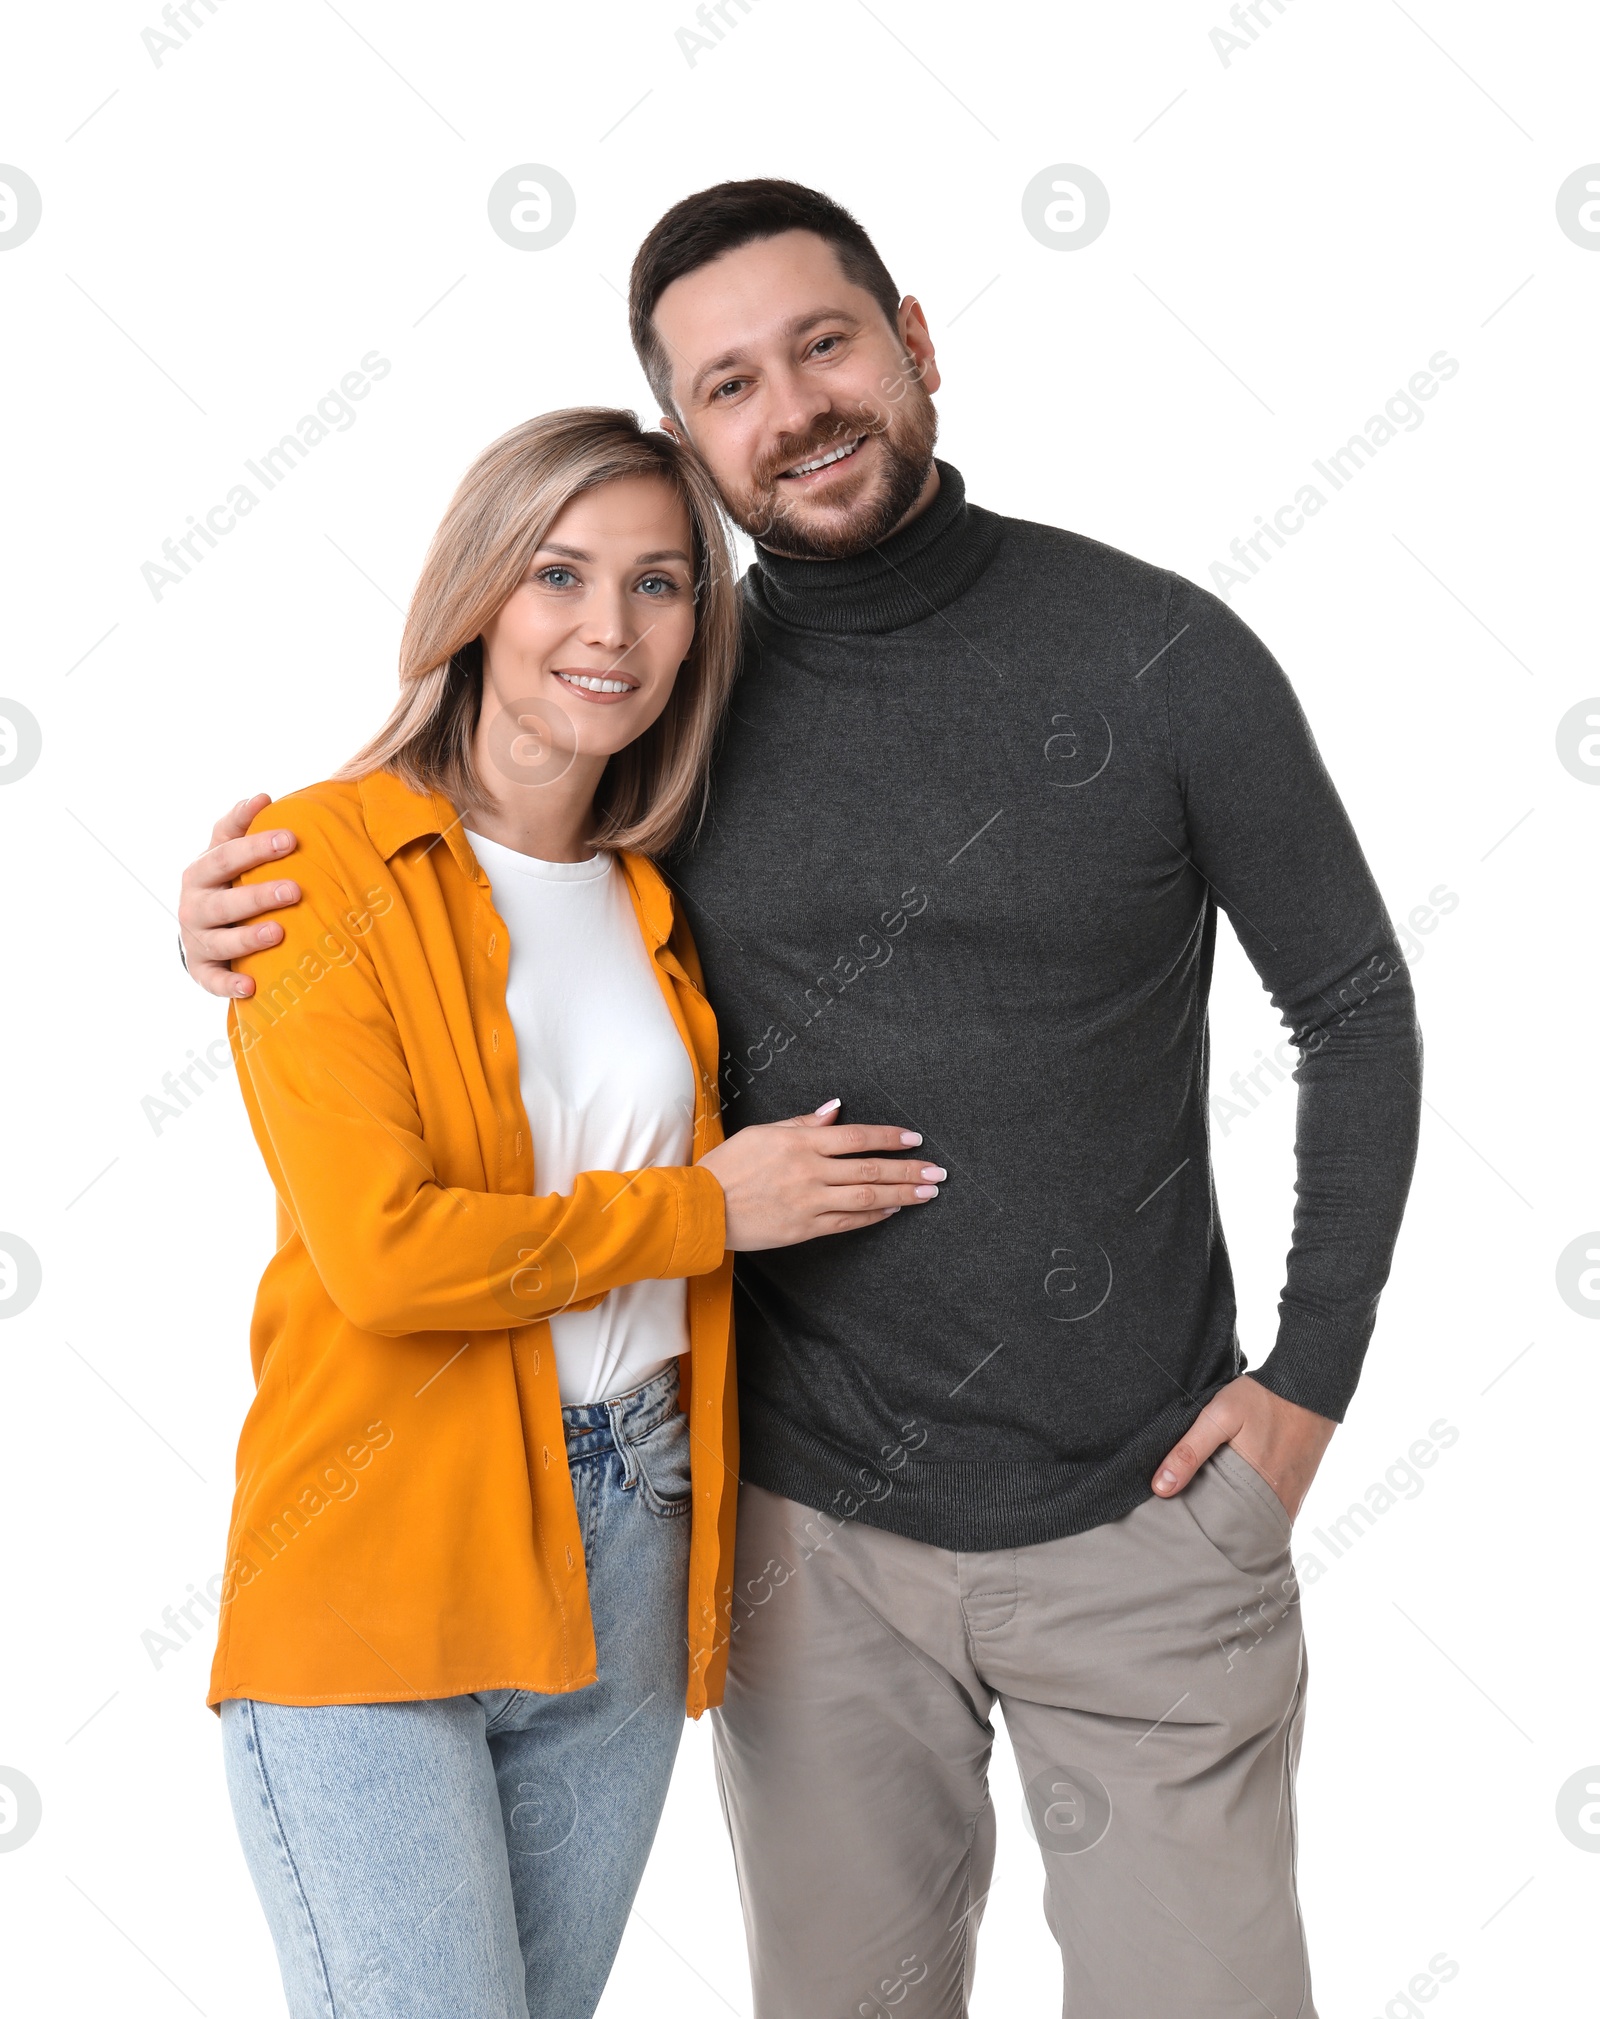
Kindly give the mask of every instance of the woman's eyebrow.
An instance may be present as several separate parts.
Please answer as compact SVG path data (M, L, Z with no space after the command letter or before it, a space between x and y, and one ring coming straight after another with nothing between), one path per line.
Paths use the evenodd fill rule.
M636 558L634 565L642 565L674 560L692 566L692 557L680 549L663 549L640 554ZM536 552L589 563L594 557L586 551L554 542L545 542Z

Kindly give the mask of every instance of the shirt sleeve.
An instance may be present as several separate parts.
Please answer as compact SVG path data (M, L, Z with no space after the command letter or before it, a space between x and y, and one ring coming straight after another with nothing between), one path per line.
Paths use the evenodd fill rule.
M352 1324L385 1337L445 1329L500 1330L587 1305L630 1281L703 1275L721 1265L725 1244L724 1200L713 1173L689 1166L581 1174L568 1194L502 1194L446 1184L439 1177L423 1123L410 1062L373 958L372 939L380 932L321 862L307 823L298 819L303 848L294 863L303 901L277 914L284 942L235 964L256 981L256 994L230 1004L230 1037L251 1123L279 1194L331 1299Z
M1275 1346L1253 1377L1281 1397L1341 1421L1354 1392L1389 1270L1414 1167L1420 1115L1422 1051L1411 982L1394 927L1285 673L1254 633L1216 596L1174 577L1166 650L1169 736L1186 818L1186 850L1261 978L1296 1047L1295 1209Z

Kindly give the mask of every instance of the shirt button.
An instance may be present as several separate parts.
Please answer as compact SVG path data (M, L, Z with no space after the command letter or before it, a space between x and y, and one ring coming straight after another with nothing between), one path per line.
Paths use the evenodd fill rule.
M493 1051L498 1052L499 1046L498 1029L491 1030L491 1046Z

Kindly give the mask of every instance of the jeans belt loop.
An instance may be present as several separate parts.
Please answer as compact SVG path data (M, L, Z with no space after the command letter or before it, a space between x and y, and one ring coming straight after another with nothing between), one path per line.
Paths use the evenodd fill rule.
M630 1442L624 1428L624 1409L615 1400L606 1403L614 1446L622 1462L623 1472L622 1485L625 1491L637 1487L639 1477L639 1468Z

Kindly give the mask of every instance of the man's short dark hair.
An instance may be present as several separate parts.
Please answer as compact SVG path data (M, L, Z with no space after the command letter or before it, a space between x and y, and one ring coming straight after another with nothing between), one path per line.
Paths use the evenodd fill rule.
M683 199L666 212L644 239L632 266L629 300L630 327L633 344L647 379L664 412L673 413L671 362L653 324L654 311L662 294L675 281L743 245L793 230L811 231L834 249L846 278L871 294L894 327L901 296L867 232L847 210L824 194L790 181L761 178L719 184Z

